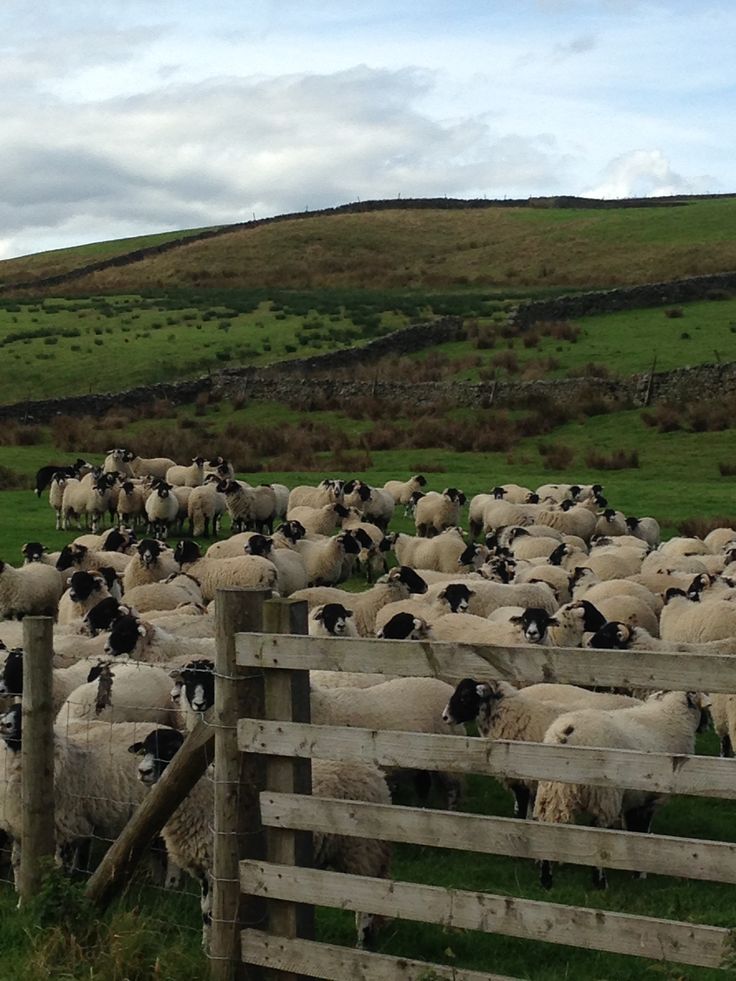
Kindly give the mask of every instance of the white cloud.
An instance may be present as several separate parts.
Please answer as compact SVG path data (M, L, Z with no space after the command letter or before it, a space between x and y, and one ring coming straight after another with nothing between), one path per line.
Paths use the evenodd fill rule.
M600 183L583 192L584 196L599 198L619 198L661 196L700 193L712 191L716 182L714 178L706 176L686 178L674 171L669 162L659 149L646 150L638 148L611 160L602 173Z

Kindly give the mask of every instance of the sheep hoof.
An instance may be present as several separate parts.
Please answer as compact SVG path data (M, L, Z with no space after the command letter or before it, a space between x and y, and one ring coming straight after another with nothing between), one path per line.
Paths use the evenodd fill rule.
M605 870L599 868L593 870L593 887L600 890L607 890L607 878Z

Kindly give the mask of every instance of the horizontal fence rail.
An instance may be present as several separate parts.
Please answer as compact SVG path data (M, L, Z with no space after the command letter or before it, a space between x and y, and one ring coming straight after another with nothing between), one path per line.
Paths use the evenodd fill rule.
M546 682L608 687L636 687L685 691L736 692L736 655L624 651L534 646L514 647L411 641L240 633L234 638L238 666L299 670L318 670L381 673L400 676L437 677L454 684L466 677L539 683Z
M241 887L249 894L271 899L294 902L312 902L317 895L322 905L454 927L604 951L713 968L734 966L732 933L728 929L626 914L418 884L246 860L240 863Z
M241 751L261 754L355 761L382 766L474 773L523 779L556 781L664 793L736 799L736 760L700 756L673 755L612 749L425 734L410 732L241 719L238 724L238 744Z
M276 794L266 791L261 794L261 815L264 826L372 838L395 842L538 860L548 859L554 854L555 861L728 883L736 883L736 844L664 835L640 834L581 826L548 824L518 819L462 813L289 794Z
M251 964L336 981L353 978L357 981L518 981L518 979L496 974L443 966L405 958L351 949L330 944L271 936L255 930L244 930L242 936L243 960Z

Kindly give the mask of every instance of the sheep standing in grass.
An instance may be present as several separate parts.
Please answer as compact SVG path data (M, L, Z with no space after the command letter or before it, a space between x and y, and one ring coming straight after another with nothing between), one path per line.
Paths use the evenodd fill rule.
M278 572L277 586L279 594L283 597L288 597L298 590L306 588L308 580L307 571L304 561L299 553L287 548L275 548L273 539L253 532L252 536L244 548L245 554L260 556L273 563Z
M460 509L467 499L461 491L453 487L444 489L441 494L434 492L427 493L417 504L415 512L415 525L418 537L432 537L450 527L459 525Z
M457 685L441 715L447 724L464 724L477 720L480 735L486 739L542 742L549 727L559 716L578 708L590 708L611 709L638 704L636 699L625 696L591 692L571 685L532 685L519 690L505 681L481 682L466 677ZM514 817L530 817L538 782L508 778L500 782L514 794Z
M220 520L226 509L226 500L223 491L224 485L218 480L212 481L208 476L203 484L192 489L188 497L187 508L191 534L195 537L217 535L219 531Z
M58 471L53 474L50 485L49 494L49 504L53 509L56 515L55 526L56 530L61 530L63 523L63 506L64 492L69 478L61 472Z
M212 893L214 792L216 772L202 777L165 825L161 832L170 859L200 883L203 923L203 945L208 948ZM314 837L314 866L353 874L383 878L389 874L390 846L382 841L316 833ZM354 800L385 804L391 803L385 781L377 769L366 765L314 759L312 763L312 787L315 795L346 800ZM142 757L137 769L138 778L143 785L150 786L157 782L183 742L183 735L174 729L157 729L129 747L129 751ZM372 941L374 918L370 914L356 913L357 947L363 947Z
M428 482L422 474L418 474L413 476L407 481L390 480L385 483L383 489L390 494L396 504L406 505L414 492L418 491L422 492Z
M702 726L708 699L694 693L674 692L655 692L639 705L611 710L590 708L573 711L560 716L551 724L544 737L547 744L627 749L641 752L664 753L674 756L689 755L694 752L695 734ZM577 816L587 813L598 827L611 828L623 821L624 827L632 831L649 831L654 811L664 799L660 793L571 783L539 782L534 809L534 819L554 823L574 823ZM548 888L552 883L550 862L543 862L541 866L541 883ZM604 869L595 869L594 882L598 887L606 888L606 877Z
M190 466L176 465L172 466L167 469L164 479L165 483L175 486L198 487L204 482L204 467L205 461L202 456L194 457Z
M324 585L329 586L342 580L345 557L349 555L357 556L361 549L360 545L351 533L344 532L334 537L321 540L313 540L303 539L297 542L297 550L304 561L308 583L315 586Z
M167 482L159 481L145 501L145 510L148 521L149 534L154 534L164 539L168 536L170 527L174 525L179 517L180 509L180 500L174 492L174 486ZM185 515L187 510L185 504L184 509Z

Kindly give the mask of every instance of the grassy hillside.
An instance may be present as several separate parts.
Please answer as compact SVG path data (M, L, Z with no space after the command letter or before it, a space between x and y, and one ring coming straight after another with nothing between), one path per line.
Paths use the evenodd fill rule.
M239 229L215 238L189 244L128 266L99 272L69 284L76 295L104 292L120 293L185 286L204 287L274 287L307 289L320 287L425 288L475 286L509 288L587 288L640 283L736 269L736 201L735 197L710 200L689 199L678 206L604 209L558 208L499 208L456 210L402 209L398 201L395 210L310 217ZM125 251L120 242L84 247L76 260L71 251L0 263L0 283L88 262L96 257Z

